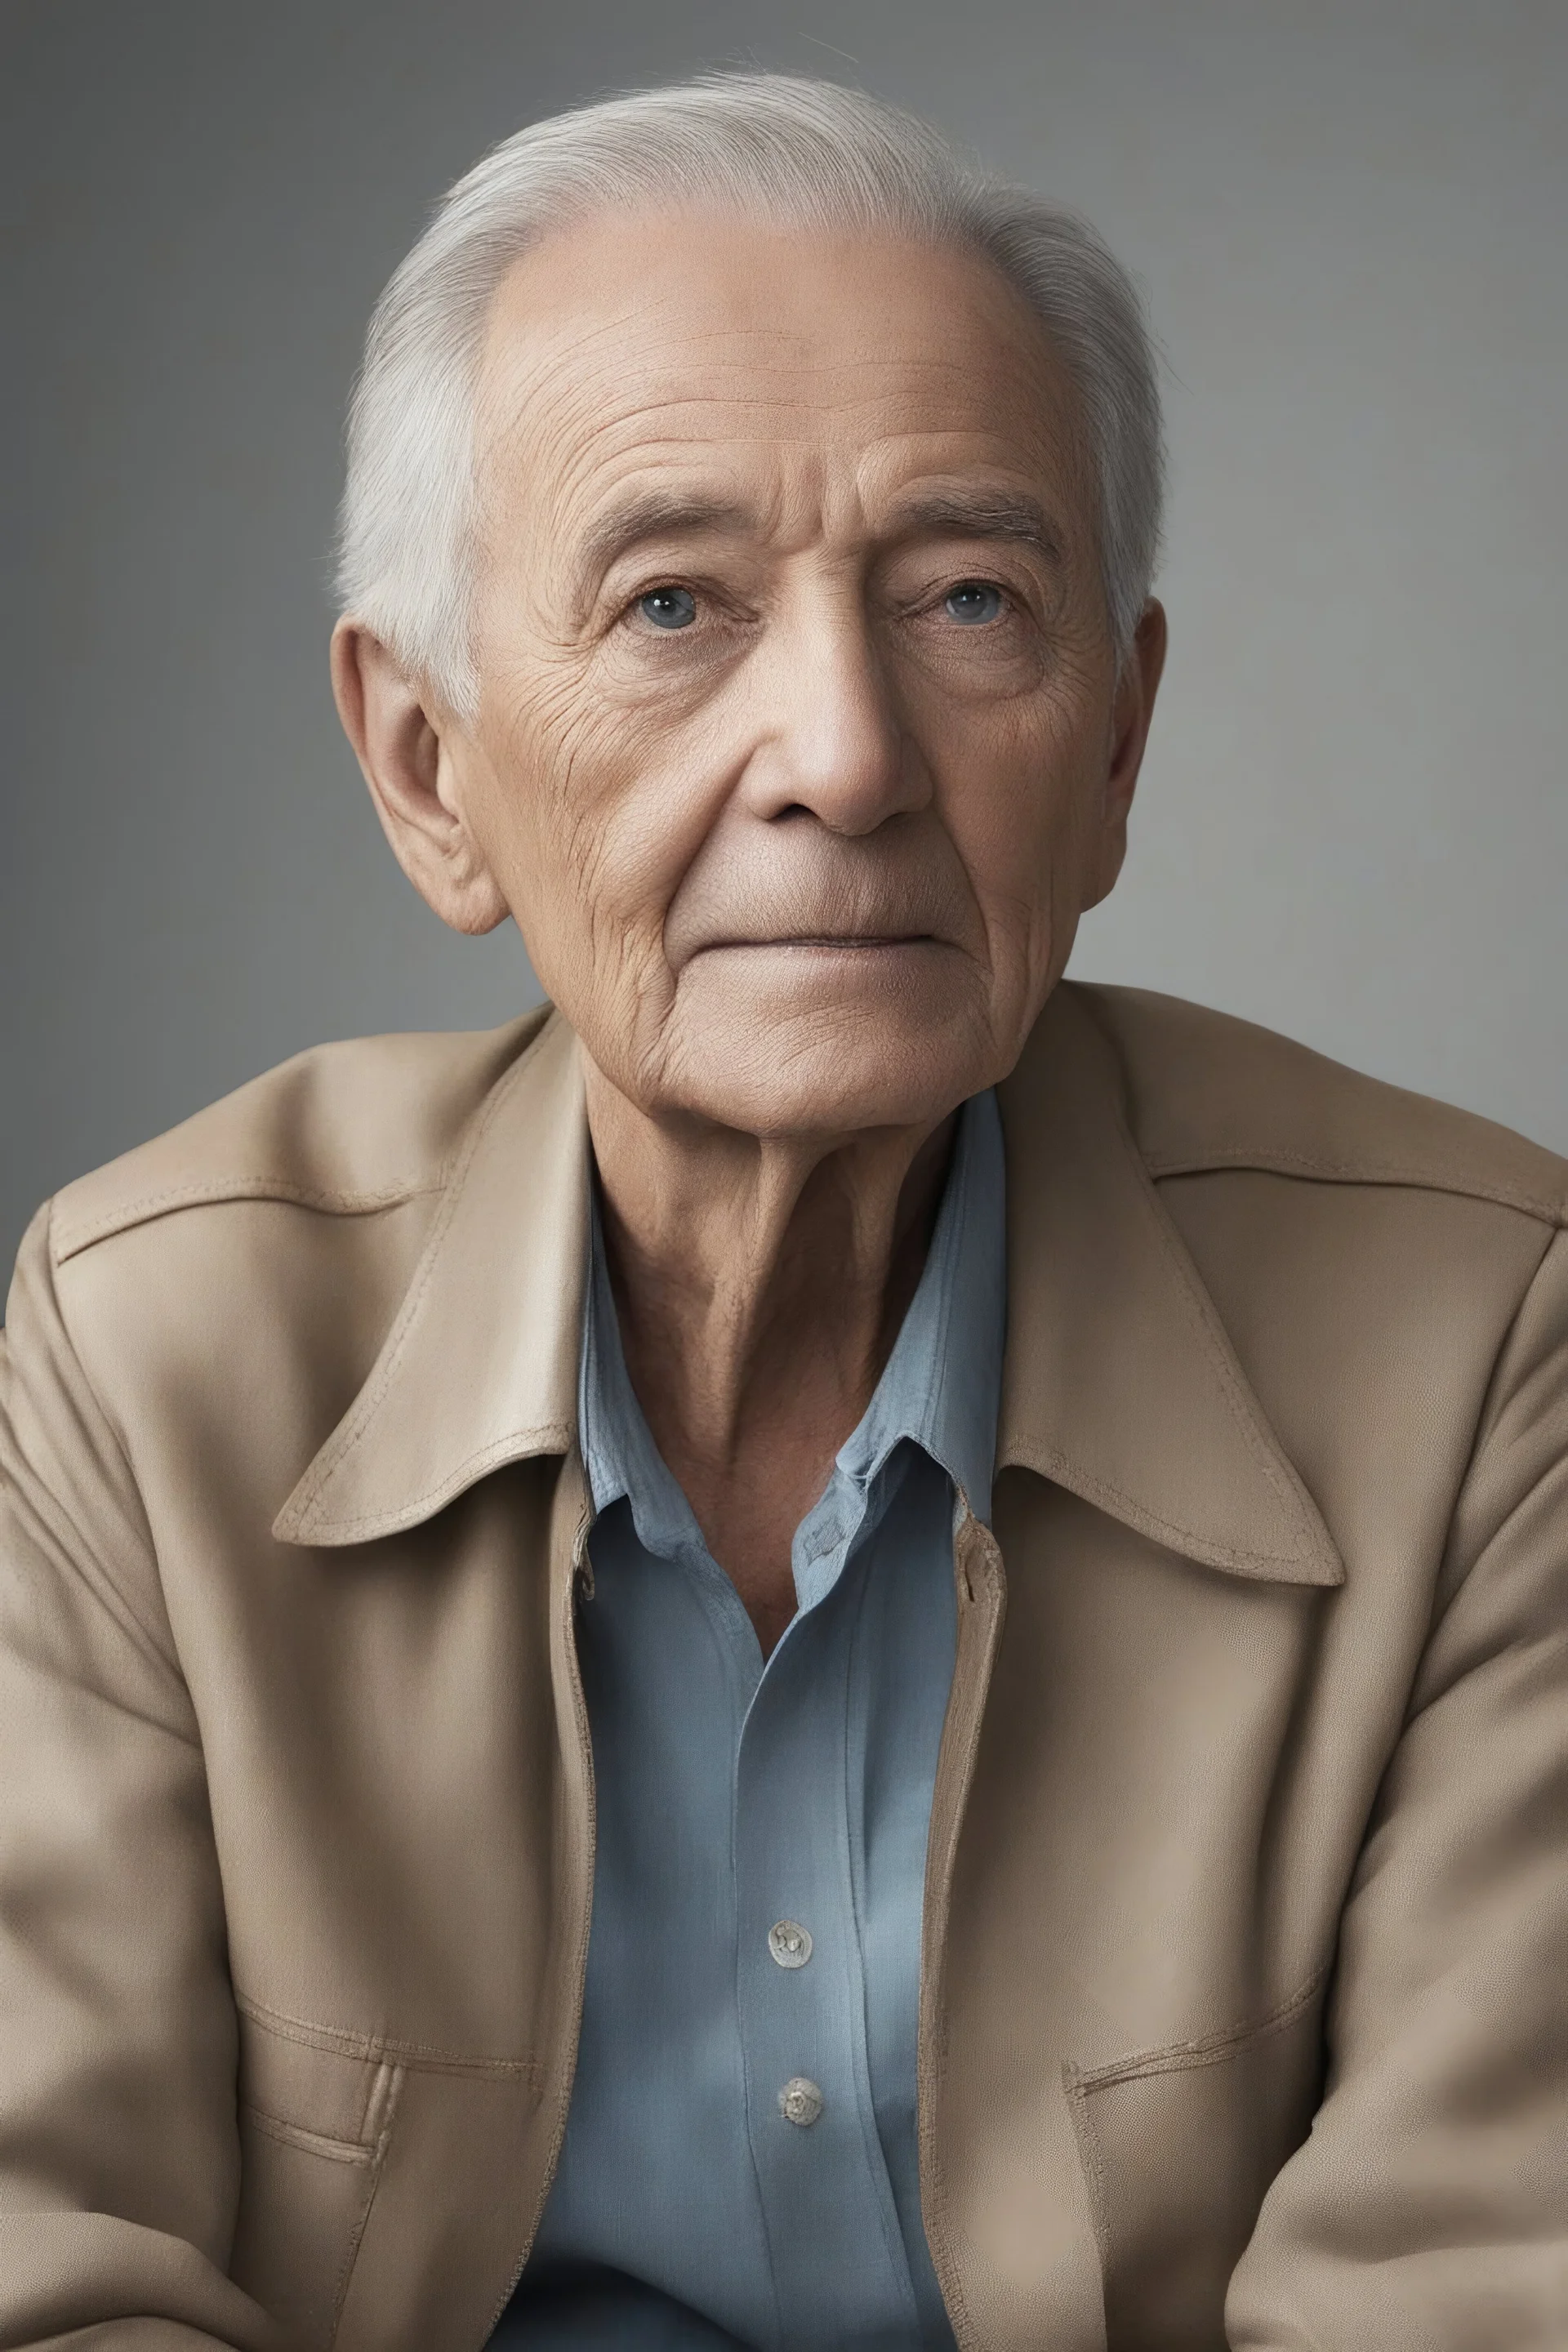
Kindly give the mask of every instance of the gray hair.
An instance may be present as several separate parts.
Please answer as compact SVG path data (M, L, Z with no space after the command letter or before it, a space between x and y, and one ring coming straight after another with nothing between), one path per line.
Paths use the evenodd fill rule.
M1153 354L1138 295L1125 271L1088 224L965 163L933 129L900 109L835 84L775 74L723 74L623 96L530 125L499 145L455 184L384 292L372 319L349 416L347 476L339 524L339 587L344 604L451 712L471 718L479 698L471 637L472 587L479 536L478 369L492 299L514 259L546 233L592 214L665 204L721 208L806 227L899 234L987 256L1034 310L1076 383L1098 479L1100 560L1109 625L1119 659L1125 656L1149 592L1159 547L1163 470L1160 404Z

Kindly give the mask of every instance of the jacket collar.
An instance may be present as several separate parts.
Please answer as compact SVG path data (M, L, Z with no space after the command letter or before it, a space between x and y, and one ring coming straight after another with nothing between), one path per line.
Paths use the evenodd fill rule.
M1266 1417L1130 1133L1121 1062L1078 992L1066 983L1054 992L1013 1076L999 1090L1007 1149L1009 1328L997 1454L998 1468L1024 1465L1184 1557L1249 1578L1324 1586L1343 1582L1343 1566L1325 1524Z
M453 1169L410 1289L359 1396L317 1454L274 1522L274 1536L298 1545L343 1546L391 1535L426 1521L488 1473L528 1455L566 1453L574 1442L589 1188L587 1128L575 1038L561 1016L552 1013L483 1102Z
M1184 1556L1244 1576L1323 1586L1342 1581L1343 1570L1328 1530L1254 1397L1194 1266L1151 1181L1128 1129L1120 1063L1076 992L1065 984L1055 992L1015 1074L998 1092L1007 1150L1008 1326L996 1465L1029 1467ZM273 1533L289 1543L340 1547L393 1534L426 1521L489 1471L532 1454L564 1454L575 1444L578 1365L589 1209L589 1150L575 1037L553 1014L477 1114L405 1302L363 1388L279 1512Z

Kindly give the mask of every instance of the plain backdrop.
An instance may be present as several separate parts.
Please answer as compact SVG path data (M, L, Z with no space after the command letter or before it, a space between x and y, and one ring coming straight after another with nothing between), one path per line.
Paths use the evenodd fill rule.
M1568 10L1560 0L1111 0L707 5L685 0L0 0L3 752L0 898L0 1254L45 1192L309 1043L372 1029L489 1024L538 992L510 929L477 945L447 936L393 867L331 707L325 660L342 413L369 307L443 187L500 135L591 95L715 64L761 63L858 81L924 111L989 161L1092 217L1144 285L1165 359L1173 488L1163 589L1173 652L1121 889L1084 927L1073 970L1173 991L1242 1012L1386 1077L1468 1105L1568 1150L1568 807L1563 788L1568 520Z

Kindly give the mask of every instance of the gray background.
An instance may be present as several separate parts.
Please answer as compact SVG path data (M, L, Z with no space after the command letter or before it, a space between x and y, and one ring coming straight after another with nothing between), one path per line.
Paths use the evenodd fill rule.
M1142 278L1166 355L1174 494L1163 583L1173 652L1123 885L1084 930L1073 969L1190 993L1283 1028L1381 1075L1471 1105L1568 1150L1563 631L1568 479L1561 442L1568 368L1568 11L1561 1L1121 0L773 5L498 0L0 0L0 172L4 176L3 828L0 832L0 1254L44 1192L309 1042L369 1029L489 1024L535 992L514 936L469 944L447 936L392 866L332 713L326 680L326 552L339 480L341 415L364 317L434 197L481 149L521 122L610 87L754 60L857 80L923 110L999 165L1088 212Z

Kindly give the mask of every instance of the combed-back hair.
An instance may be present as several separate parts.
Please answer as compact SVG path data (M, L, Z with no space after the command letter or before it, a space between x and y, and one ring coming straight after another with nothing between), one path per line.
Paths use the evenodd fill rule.
M1124 657L1149 593L1159 546L1163 476L1161 413L1154 357L1139 298L1125 270L1086 222L967 163L933 128L903 110L837 84L784 75L723 73L617 97L529 125L496 147L454 185L387 286L374 313L349 415L347 475L339 526L341 599L449 711L471 718L478 704L470 614L479 541L478 373L489 310L500 283L520 254L547 233L595 213L710 208L812 229L895 234L988 256L1037 314L1078 390L1098 482L1100 559L1109 627L1119 658Z

